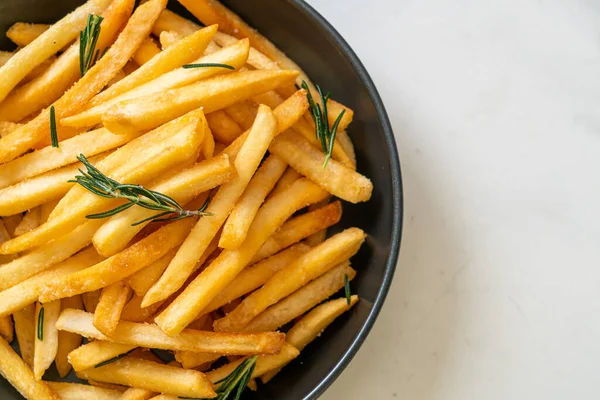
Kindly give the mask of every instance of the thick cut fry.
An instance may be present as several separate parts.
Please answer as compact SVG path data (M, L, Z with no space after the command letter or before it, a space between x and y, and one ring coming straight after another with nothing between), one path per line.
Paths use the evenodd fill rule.
M20 47L25 47L50 28L50 25L44 24L33 24L21 22L17 22L11 26L6 33L6 36L15 44Z
M348 259L358 251L366 236L363 231L357 228L350 228L333 236L294 262L278 272L272 277L259 289L244 299L240 305L232 312L222 319L215 321L214 325L215 331L240 331L255 317L269 306L289 295L312 280L320 276L341 262Z
M116 357L129 353L134 350L137 346L110 342L98 340L95 340L79 347L71 351L68 356L69 361L75 371L80 371L92 368ZM66 332L68 331L60 331L60 333Z
M245 130L251 127L256 116L257 110L257 105L250 100L245 100L231 105L225 109L225 112Z
M72 351L80 346L83 338L77 334L65 331L59 331L58 336L58 347L55 362L56 367L60 377L63 378L71 371L72 367L68 360L68 354ZM80 295L67 298L61 300L61 309L68 309L66 308L83 310L83 303Z
M150 61L153 57L157 56L161 51L152 38L150 37L144 40L134 55L133 59L137 64L141 66L145 64Z
M140 101L148 96L184 86L215 75L230 73L230 69L218 67L206 68L176 69L112 98L98 104L92 103L93 107L76 115L64 119L60 122L67 126L91 126L102 122L102 116L114 106L128 100L135 101ZM236 44L194 61L198 63L222 63L230 65L237 69L244 63L248 50L248 41L241 41ZM163 52L164 53L170 52L172 48L179 48L179 44Z
M140 388L156 392L163 392L183 397L200 398L211 398L216 396L211 383L204 374L198 371L182 369L132 357L127 357L101 367L80 371L78 375L82 378Z
M129 284L137 296L143 297L147 292L158 280L176 253L177 249L173 249L156 261L136 273L130 277Z
M151 98L141 98L128 100L115 104L102 116L102 121L109 130L117 132L126 132L138 130L150 129L199 107L203 108L204 112L209 113L223 108L254 95L265 92L292 81L296 77L296 72L288 71L248 71L234 74L226 74L180 88L172 89L156 95Z
M228 115L222 110L218 110L214 112L206 115L206 117L212 132L217 140L222 143L229 144L243 133L243 129Z
M100 221L91 221L80 226L68 234L35 249L25 254L0 268L0 290L4 290L19 283L30 277L35 275L68 258L89 244L92 236L100 224Z
M57 276L64 276L81 270L102 261L102 259L95 250L90 248L56 265L47 271L42 272L10 288L0 292L0 315L4 316L9 315L23 308L37 300L46 282Z
M220 292L202 312L201 314L208 313L215 310L248 293L260 287L278 271L282 269L309 251L310 247L300 243L277 254L251 266L245 269L224 289Z
M61 309L60 300L56 300L48 303L43 304L37 303L35 319L36 323L36 332L34 350L34 362L33 371L36 379L40 380L47 368L51 365L55 358L58 350L58 331L55 326L55 324L60 314Z
M219 247L229 249L236 249L242 244L246 237L249 228L260 206L264 201L267 195L273 188L286 169L287 164L274 155L270 155L263 163L255 174L229 216L224 226L219 243Z
M215 26L209 26L186 38L171 48L161 53L150 61L145 64L125 79L112 87L100 93L91 100L90 105L96 106L125 93L189 62L191 62L201 56L204 50L214 35L216 28Z
M310 204L321 200L327 196L326 192L310 181L302 179L298 181L285 192L265 203L259 210L251 226L246 241L236 250L225 250L191 283L185 289L155 320L164 331L171 335L177 334L196 318L201 311L239 274L270 235L291 215L297 210Z
M89 14L98 14L104 10L109 4L111 0L91 0L86 3L75 10L56 23L49 29L37 38L30 44L13 56L4 66L0 67L0 76L2 76L0 83L0 101L4 100L8 93L29 73L46 59L57 52L63 47L76 38L85 25Z
M91 267L64 277L49 280L46 284L43 292L40 297L41 301L49 301L99 289L127 278L136 272L165 255L168 251L177 246L182 242L195 221L192 217L171 223L162 227L145 238L123 251Z
M125 282L115 282L102 290L99 302L95 311L93 323L96 328L107 336L111 336L116 328L121 316L124 307L131 293L131 289Z
M267 355L258 357L252 375L253 378L260 376L272 370L280 368L288 363L298 356L300 352L295 347L287 343L277 355ZM215 383L226 377L233 372L233 370L243 362L246 358L242 358L211 371L206 374L208 378L214 383Z
M155 396L157 394L147 389L131 388L124 392L119 400L147 400Z
M350 281L355 277L356 272L350 267L348 261L333 268L329 271L296 291L284 299L273 305L257 316L244 328L244 332L258 332L275 330L303 314L344 287L346 275Z
M235 160L235 166L238 172L238 176L221 186L206 211L214 214L209 218L203 218L198 221L159 280L146 294L142 305L147 306L166 298L177 291L191 274L200 257L204 253L247 186L274 136L277 122L273 113L268 107L262 105L251 132Z
M14 330L13 321L10 315L8 315L0 317L0 336L10 343L13 341L14 337Z
M117 343L133 345L140 347L179 351L188 351L200 353L204 352L220 354L245 355L258 354L274 354L279 352L284 341L285 334L275 332L234 334L209 332L187 329L182 331L179 335L171 337L166 334L156 325L121 321L110 339ZM94 327L92 323L93 315L77 310L64 310L56 325L57 329L77 333L85 337L101 340L109 340L109 339Z
M346 298L341 298L329 301L315 308L309 313L301 319L288 331L286 341L302 352L303 348L315 339L338 317L353 306L358 302L358 296L352 294L349 306ZM276 369L260 377L264 384L269 381L278 373L280 369Z
M201 162L157 184L150 187L150 189L171 197L180 204L186 204L201 193L223 184L235 176L236 170L226 154ZM93 243L101 254L108 256L115 254L125 248L132 238L146 226L151 221L133 226L133 224L157 214L156 210L150 210L139 207L132 207L108 219L94 236ZM212 219L216 216L208 216L207 219Z
M276 183L275 187L272 190L269 195L269 197L275 196L285 190L295 182L303 176L290 167L286 169L284 173ZM288 165L282 161L286 166Z
M252 262L257 262L276 253L285 248L311 235L312 234L335 224L340 220L342 213L341 203L337 201L315 211L311 211L293 218L284 223L277 232L270 237L252 259Z
M301 136L291 131L287 131L275 139L270 147L270 151L278 156L303 175L314 181L334 195L344 200L354 203L370 200L373 187L371 181L367 178L353 170L334 160L329 160L327 167L323 168L325 156L322 152L312 146Z
M58 394L61 400L85 400L89 399L98 400L120 400L122 395L119 391L96 386L73 383L61 382L47 382L47 383L51 390Z
M0 165L0 188L3 188L23 180L66 165L77 162L77 156L83 154L90 157L121 146L129 142L141 134L140 132L124 135L117 135L104 128L100 128L89 132L83 133L74 137L61 142L59 148L52 147L50 146L40 150L32 152L10 162Z
M95 313L95 311L99 302L100 297L101 293L101 289L89 292L88 292L81 294L82 300L84 304L84 310L91 313Z
M5 216L14 215L25 211L57 199L65 194L73 187L73 183L68 182L78 174L78 168L82 168L82 164L78 162L75 164L71 165L45 173L0 190L0 215ZM94 166L103 159L107 155L101 155L88 159Z
M185 161L196 155L203 137L202 112L187 114L179 120L163 126L130 142L104 159L96 167L113 179L125 183L141 183L151 179L172 166ZM113 199L107 199L90 192L78 185L72 189L59 203L53 212L49 221L32 231L5 243L0 246L0 254L9 254L22 251L39 245L53 238L69 231L85 221L88 214L105 210L119 203ZM130 155L137 154L136 158ZM178 127L183 123L183 128Z
M30 210L25 214L20 222L16 227L14 231L14 237L19 236L24 234L36 228L40 225L40 208L39 206Z
M35 331L35 304L32 303L14 312L13 316L16 336L19 346L21 356L30 369L33 370L34 349Z
M61 400L61 398L49 389L45 382L40 381L35 378L33 373L27 365L17 354L4 339L0 338L0 373L21 395L27 399L44 400Z

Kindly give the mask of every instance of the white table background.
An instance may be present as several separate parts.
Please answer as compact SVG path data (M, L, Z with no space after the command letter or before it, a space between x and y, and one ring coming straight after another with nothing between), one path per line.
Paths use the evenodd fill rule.
M440 399L444 400L567 399L600 399L600 2L592 0L312 0L308 1L336 27L358 54L377 84L393 124L401 159L406 200L404 233L399 266L386 304L370 336L352 363L322 399Z

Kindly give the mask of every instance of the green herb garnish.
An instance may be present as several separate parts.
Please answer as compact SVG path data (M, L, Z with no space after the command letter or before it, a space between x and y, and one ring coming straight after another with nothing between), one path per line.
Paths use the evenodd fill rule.
M150 221L153 222L172 221L195 216L209 216L213 214L205 211L209 203L210 198L197 210L186 210L175 200L168 196L158 192L147 189L135 184L122 184L112 179L105 175L90 163L84 155L82 153L76 158L86 167L87 171L79 170L82 175L75 176L74 180L68 182L74 182L79 184L89 191L99 196L114 199L125 199L127 202L113 209L100 213L87 215L86 218L91 219L98 219L107 218L117 214L135 205L148 209L159 211L159 213L132 224L134 226ZM165 217L171 214L175 216Z
M44 314L44 309L43 305L40 309L38 316L37 327L37 337L39 341L43 341L43 334Z
M55 109L53 105L50 108L50 131L52 147L58 148L59 147L58 140L58 135L56 126L56 122Z
M125 357L133 352L136 348L133 349L125 353L119 355L110 359L99 363L95 365L94 364L94 368L99 368L109 364L117 361Z
M219 63L194 63L190 64L186 64L181 67L185 69L200 68L215 67L228 69L233 70L235 70L235 67L231 66L231 65Z
M345 274L344 281L345 297L346 295L347 305L350 306L351 304L351 293L349 279L347 274Z
M321 143L322 149L325 155L325 160L323 166L325 169L329 160L330 160L335 142L338 126L345 112L345 109L339 114L331 128L329 126L327 102L330 99L331 93L323 94L320 87L315 85L321 99L322 106L314 101L310 90L307 83L303 80L302 84L302 88L306 90L309 104L309 111L314 122L315 123L316 135L317 140Z
M101 30L101 22L103 21L103 17L97 15L89 14L87 24L83 31L80 32L80 73L82 78L88 70L97 62L106 51L105 48L104 53L100 54L100 50L96 48L97 42L99 38Z

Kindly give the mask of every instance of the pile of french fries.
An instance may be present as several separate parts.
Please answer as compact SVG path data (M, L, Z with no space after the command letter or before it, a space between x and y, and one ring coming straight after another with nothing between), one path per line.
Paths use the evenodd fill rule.
M167 0L148 0L135 7L134 0L90 0L53 25L17 23L6 33L19 50L0 54L0 372L26 399L131 399L224 398L269 381L335 319L359 301L348 285L356 274L349 261L367 237L360 228L350 228L328 238L326 230L341 219L342 200L354 203L370 200L372 182L356 171L355 151L346 131L354 113L347 106L324 98L297 64L216 0L179 0L203 25L183 18L166 9ZM113 182L168 198L192 213L153 218L158 212L116 195L100 196L74 179L89 174L92 166ZM328 159L316 134L323 121L312 118L311 107L324 111L325 126L338 128ZM83 34L92 16L102 16L91 64L85 64L83 53L88 40ZM89 384L44 381L43 376L54 361L61 378L72 372ZM249 372L234 393L224 389L241 370ZM9 345L16 338L20 355ZM329 299L341 290L346 296Z

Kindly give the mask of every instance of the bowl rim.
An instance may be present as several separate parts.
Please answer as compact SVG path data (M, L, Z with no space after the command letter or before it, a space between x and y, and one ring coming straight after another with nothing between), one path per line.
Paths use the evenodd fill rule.
M389 163L390 161L393 201L392 233L389 256L385 267L384 278L376 297L372 309L360 330L342 356L328 373L303 399L308 400L316 399L328 389L335 380L349 364L360 348L371 330L380 312L390 288L398 261L403 225L403 210L404 206L400 162L392 127L384 105L374 83L363 64L347 42L337 30L318 12L304 0L288 0L298 11L304 14L321 26L339 48L342 54L352 66L365 86L374 105L379 121L383 128L385 141L390 153Z

